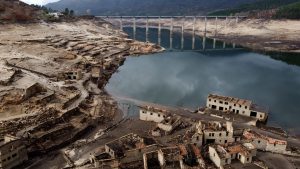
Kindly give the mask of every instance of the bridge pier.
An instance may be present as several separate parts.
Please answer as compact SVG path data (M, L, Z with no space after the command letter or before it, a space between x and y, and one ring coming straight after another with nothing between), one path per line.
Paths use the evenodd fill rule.
M225 29L227 30L228 21L228 17L226 15L225 24Z
M162 44L161 43L161 17L159 17L158 22L158 45Z
M206 37L203 37L202 46L203 50L207 49L206 48Z
M174 27L173 22L174 18L172 16L171 20L170 31L170 49L174 48L173 47L173 25Z
M218 17L216 17L215 20L215 36L217 36L217 31L218 27L217 23L218 21Z
M183 50L185 46L184 47L185 39L184 35L185 27L185 19L190 20L190 22L193 17L192 34L192 50L196 49L196 31L203 32L202 45L204 51L206 48L207 30L208 24L212 24L210 26L214 27L215 25L215 30L214 29L212 30L216 32L213 38L213 49L214 49L218 48L216 38L218 34L219 23L218 22L221 18L220 27L220 31L222 27L222 21L224 18L225 22L223 26L226 31L229 27L228 25L230 24L232 20L236 22L238 24L240 18L246 18L243 16L237 16L233 17L227 16L224 17L220 16L209 17L205 16L201 16L199 17L203 18L199 20L196 19L200 16L198 16L163 16L127 16L97 16L95 17L100 17L104 19L108 19L112 18L115 20L112 20L118 24L118 20L120 24L119 26L120 30L123 30L125 22L124 23L124 18L130 22L131 20L132 22L133 32L133 39L137 39L137 26L139 26L137 22L142 18L146 19L146 41L149 41L149 31L150 26L149 19L153 18L157 19L158 25L158 44L161 45L162 40L163 18L166 18L171 19L171 24L169 28L170 30L170 49L173 49L173 41L174 22L174 18L178 18L179 22L181 18L181 49ZM203 20L201 20L204 19L204 30L196 30L196 25L197 21L203 22ZM224 41L222 46L219 47L226 49L225 48L229 46ZM232 43L232 49L237 48L235 43ZM207 23L209 18L212 23ZM215 18L215 23L213 23L214 21Z
M133 35L135 41L136 38L136 17L134 17L133 22Z
M121 16L120 21L120 29L122 32L123 28L123 20Z
M205 17L204 20L205 24L204 29L203 40L202 45L204 51L206 47L206 39L207 25L207 17Z
M196 21L196 17L192 18L194 19L193 22L193 31L192 44L192 48L194 51L195 47L195 27Z
M213 41L213 49L217 48L216 47L216 38L214 38Z
M182 19L182 26L181 39L181 49L185 48L184 47L184 16Z
M150 41L149 40L148 38L149 34L149 19L147 15L146 24L146 42Z

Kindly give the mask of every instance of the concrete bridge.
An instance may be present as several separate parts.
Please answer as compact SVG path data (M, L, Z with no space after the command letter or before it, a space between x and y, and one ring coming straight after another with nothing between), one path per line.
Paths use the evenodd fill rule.
M137 27L141 27L146 29L145 35L146 37L146 41L149 41L149 37L150 19L154 25L158 30L158 44L161 45L161 29L168 29L170 32L170 49L173 49L173 37L174 29L177 28L181 29L181 50L184 46L184 35L185 31L189 31L192 35L192 49L195 49L195 42L196 30L196 24L201 21L204 25L201 31L202 40L202 47L205 51L206 47L207 29L208 21L214 22L214 36L209 37L213 39L213 49L217 48L216 47L216 38L218 31L218 27L221 21L225 22L225 28L229 21L234 21L235 24L238 24L239 21L246 18L246 16L96 16L96 18L100 18L112 23L112 24L119 27L121 31L125 27L133 27L133 39L136 39L136 33ZM192 24L192 29L188 29L185 24L187 21ZM226 48L226 43L224 41L223 48ZM235 45L234 43L232 48L235 49ZM127 26L123 25L127 24Z

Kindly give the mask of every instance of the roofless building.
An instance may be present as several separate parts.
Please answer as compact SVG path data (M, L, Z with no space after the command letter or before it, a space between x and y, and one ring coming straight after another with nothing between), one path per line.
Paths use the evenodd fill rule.
M223 96L219 95L209 94L207 98L207 104L206 106L211 109L213 109L225 112L231 112L244 116L253 117L259 120L260 121L264 122L267 120L268 116L268 111L267 109L257 105L252 102L253 101L248 100L231 97Z

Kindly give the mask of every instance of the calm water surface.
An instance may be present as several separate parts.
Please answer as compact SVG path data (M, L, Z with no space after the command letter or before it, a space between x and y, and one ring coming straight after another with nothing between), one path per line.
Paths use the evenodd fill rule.
M274 55L265 55L252 52L245 50L227 50L209 51L205 52L187 51L167 51L163 53L137 57L128 57L124 65L119 68L119 72L114 74L106 88L108 92L115 96L126 97L144 101L157 103L165 105L195 108L205 105L206 96L210 93L249 99L261 105L269 107L271 112L269 122L273 125L279 125L288 129L292 132L300 133L300 56ZM168 47L169 31L162 31L162 45ZM187 35L185 41L185 49L191 49L191 37ZM156 30L151 30L150 41L157 42ZM174 42L176 48L180 49L180 39L179 35L175 35ZM143 40L145 31L138 29L137 39ZM197 48L201 48L202 39L196 38ZM217 47L222 49L222 43L218 43ZM130 35L131 29L125 29ZM207 47L212 46L210 40Z

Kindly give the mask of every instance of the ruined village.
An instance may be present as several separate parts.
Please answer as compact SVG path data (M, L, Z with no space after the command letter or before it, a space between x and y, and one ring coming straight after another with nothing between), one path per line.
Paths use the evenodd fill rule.
M290 136L282 129L268 126L269 110L255 101L214 94L207 95L206 105L199 105L199 109L193 110L170 107L154 104L138 104L139 114L137 118L124 118L123 113L116 101L104 89L110 78L125 61L127 56L131 57L165 51L162 47L155 44L129 39L127 35L109 23L99 18L83 18L72 22L15 24L4 24L0 26L0 160L0 169L25 168L76 168L149 169L161 168L166 169L260 168L265 169L277 166L284 168L300 168L300 142L298 138Z

